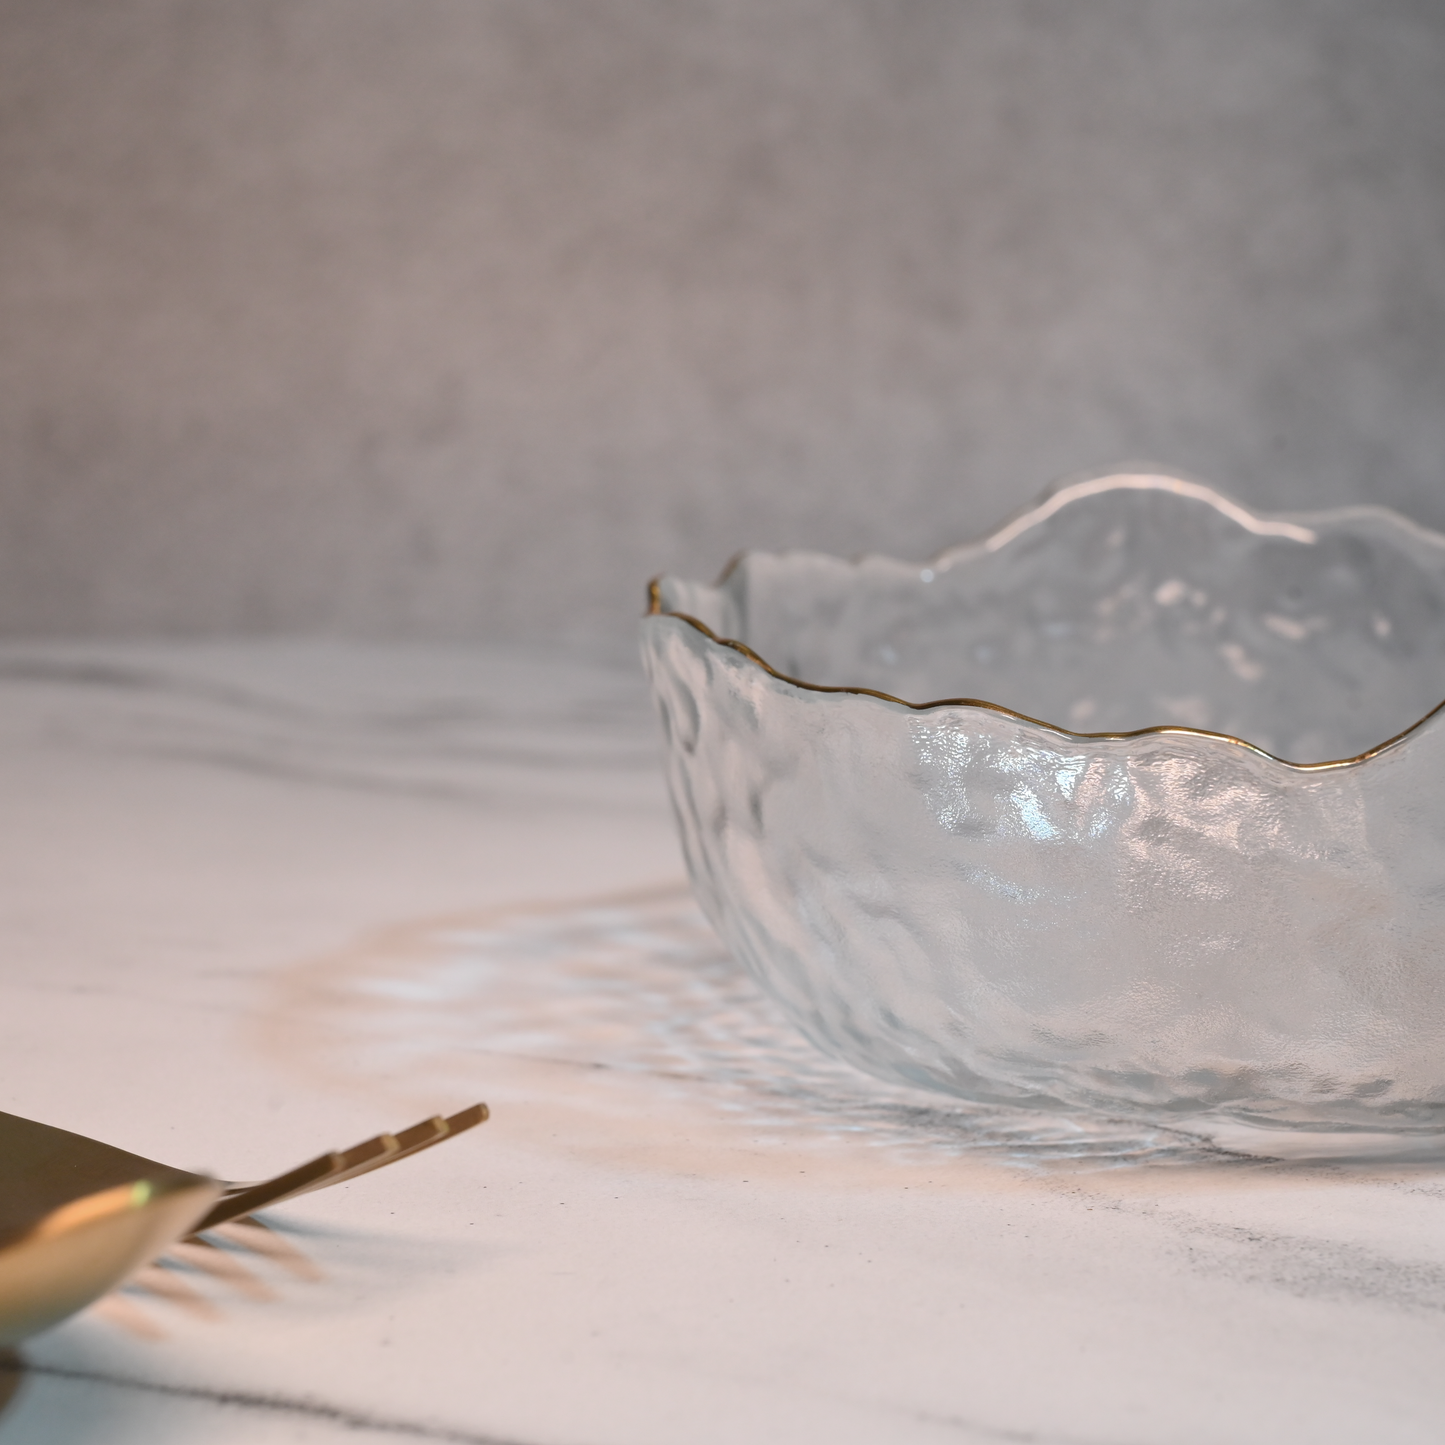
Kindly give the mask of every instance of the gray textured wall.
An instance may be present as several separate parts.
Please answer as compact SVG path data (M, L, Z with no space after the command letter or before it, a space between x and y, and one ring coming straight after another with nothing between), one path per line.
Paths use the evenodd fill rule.
M1445 527L1445 5L1388 0L212 0L0 0L0 632L280 630L464 636L619 636L651 570L712 570L748 543L924 554L994 523L1062 471L1143 456L1194 471L1263 506L1377 498Z

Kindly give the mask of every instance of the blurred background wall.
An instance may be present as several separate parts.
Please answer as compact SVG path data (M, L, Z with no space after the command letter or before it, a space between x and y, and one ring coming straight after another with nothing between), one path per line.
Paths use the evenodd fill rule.
M625 639L653 570L711 574L739 546L798 546L922 555L991 527L1063 472L1141 457L1190 471L1266 508L1382 500L1445 528L1445 5L1428 0L329 0L0 0L0 633L135 634L279 631L476 638Z

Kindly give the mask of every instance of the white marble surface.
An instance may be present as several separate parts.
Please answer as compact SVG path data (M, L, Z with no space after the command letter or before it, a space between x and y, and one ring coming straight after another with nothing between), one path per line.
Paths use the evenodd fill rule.
M638 1445L766 1440L1156 1445L1178 1442L1438 1441L1445 1428L1445 1164L1276 1163L1227 1155L1177 1135L1046 1125L875 1085L798 1044L709 939L687 900L636 675L538 654L278 645L146 646L0 647L0 1108L82 1131L165 1161L247 1178L479 1097L493 1105L492 1123L420 1159L277 1210L293 1268L255 1258L229 1283L186 1260L28 1345L24 1383L0 1417L0 1445L399 1440ZM188 1305L157 1292L166 1279L195 1285Z

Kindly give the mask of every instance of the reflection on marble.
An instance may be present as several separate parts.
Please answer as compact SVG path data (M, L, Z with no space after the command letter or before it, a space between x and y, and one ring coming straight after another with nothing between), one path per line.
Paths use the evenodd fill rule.
M915 1160L975 1153L1018 1165L1084 1160L1096 1165L1183 1163L1238 1158L1189 1133L1088 1114L1066 1115L976 1104L878 1081L812 1049L720 944L687 892L680 889L510 910L401 927L287 978L277 1022L296 1051L327 1056L340 1073L403 1079L450 1061L464 1079L468 1059L509 1057L640 1076L645 1091L677 1098L748 1135L769 1137L803 1149L825 1137L888 1150Z

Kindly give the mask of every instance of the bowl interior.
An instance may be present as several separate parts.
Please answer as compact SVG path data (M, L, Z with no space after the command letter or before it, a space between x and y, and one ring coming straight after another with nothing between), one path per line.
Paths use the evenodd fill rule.
M1295 763L1351 758L1410 728L1445 698L1445 541L1383 510L1360 508L1289 519L1258 519L1204 487L1170 478L1119 477L1067 488L987 541L955 550L924 566L871 556L852 562L811 553L745 554L715 589L667 579L661 606L697 617L720 635L744 642L781 673L815 685L871 688L916 704L951 698L981 699L1075 732L1122 732L1166 724L1228 733Z

